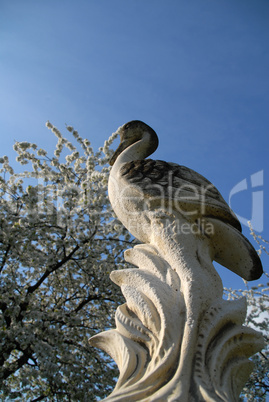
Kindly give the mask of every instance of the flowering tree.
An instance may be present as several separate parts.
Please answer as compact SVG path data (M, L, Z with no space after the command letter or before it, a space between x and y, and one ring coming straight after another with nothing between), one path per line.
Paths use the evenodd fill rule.
M0 158L0 204L0 368L0 399L4 401L15 400L44 401L92 401L103 397L110 392L115 383L116 369L114 364L96 349L89 346L88 339L96 333L114 325L114 314L117 304L122 303L120 291L109 279L108 273L123 266L122 250L132 243L131 238L114 216L106 193L109 170L107 163L112 153L109 148L115 137L113 134L98 152L94 152L88 140L83 140L71 126L66 128L74 137L75 146L70 142L51 124L46 125L58 138L53 158L44 150L27 142L15 143L14 149L18 154L17 160L23 165L30 165L29 169L20 173L15 173L6 157ZM251 307L249 311L248 323L263 331L268 338L268 318L259 322L256 318L268 305L268 288L262 286L244 291L226 290L228 298L235 298L245 294ZM268 348L254 358L258 364L243 394L250 400L265 400L265 393L268 388Z
M0 400L39 400L56 401L60 400L87 401L104 396L114 384L115 366L111 364L106 373L102 368L105 357L89 346L88 339L97 332L111 326L116 305L121 301L120 291L109 279L109 271L122 266L123 242L129 242L129 236L116 219L112 219L113 214L106 193L109 169L107 163L111 153L109 148L115 136L111 137L97 153L93 151L88 140L82 140L73 127L67 127L75 139L77 147L63 137L55 127L47 122L47 126L56 135L58 141L53 157L49 158L46 151L26 142L16 143L14 148L18 155L17 159L22 165L31 164L31 168L23 173L15 173L6 156L1 158L0 199L1 204L0 263Z
M252 373L241 394L241 400L265 402L269 392L269 313L269 283L261 283L256 286L249 287L247 281L245 290L224 289L228 299L235 299L244 296L247 298L248 308L248 312L246 321L246 325L250 326L258 331L263 332L265 343L265 349L261 352L253 356L251 360L253 361L255 365ZM268 242L254 232L249 222L251 234L259 246L257 251L260 257L262 253L269 254L265 246ZM267 272L263 274L268 278L269 276Z

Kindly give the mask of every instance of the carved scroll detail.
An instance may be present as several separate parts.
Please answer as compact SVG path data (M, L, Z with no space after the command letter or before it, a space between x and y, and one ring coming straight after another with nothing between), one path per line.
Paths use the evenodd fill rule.
M155 247L148 245L141 245L125 251L125 260L139 267L112 272L111 279L120 286L127 303L118 307L115 318L116 329L101 333L90 339L91 344L105 350L116 362L120 371L118 382L113 392L105 401L205 401L236 401L252 369L252 363L247 359L263 347L262 335L242 325L246 314L246 302L244 298L232 301L226 301L221 298L215 299L207 309L198 315L199 319L190 331L188 324L189 318L183 288L184 280L158 252ZM183 370L187 357L190 370ZM184 345L194 345L191 353ZM186 381L185 373L189 373Z

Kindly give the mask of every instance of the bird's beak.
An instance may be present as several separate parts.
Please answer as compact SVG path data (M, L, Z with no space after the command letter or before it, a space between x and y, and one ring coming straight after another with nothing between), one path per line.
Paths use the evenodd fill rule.
M118 156L130 145L132 144L129 141L123 140L119 145L115 152L111 158L109 162L111 166L114 164Z

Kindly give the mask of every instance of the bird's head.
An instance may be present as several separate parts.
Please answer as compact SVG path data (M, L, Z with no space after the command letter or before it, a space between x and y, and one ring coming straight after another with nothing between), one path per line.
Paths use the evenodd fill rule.
M157 135L153 129L149 126L143 122L138 120L134 120L125 124L118 129L118 132L120 136L120 143L118 147L110 160L110 165L114 164L118 156L127 148L131 145L142 139L147 132L150 136L150 140L151 154L157 149L158 145L158 139Z

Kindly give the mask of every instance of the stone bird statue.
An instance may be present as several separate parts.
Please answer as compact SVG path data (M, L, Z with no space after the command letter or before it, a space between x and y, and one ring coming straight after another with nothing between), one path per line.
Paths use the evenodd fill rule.
M177 216L184 216L192 226L205 236L210 237L212 248L212 259L229 269L248 281L258 279L263 271L261 262L255 250L248 240L243 235L240 223L237 218L214 185L200 174L189 168L173 163L157 160L145 159L158 148L158 137L154 130L146 124L138 120L134 120L127 123L118 129L120 136L120 144L109 162L112 166L109 179L108 192L113 209L120 220L131 233L142 242L150 243L151 229L150 212L159 210Z

